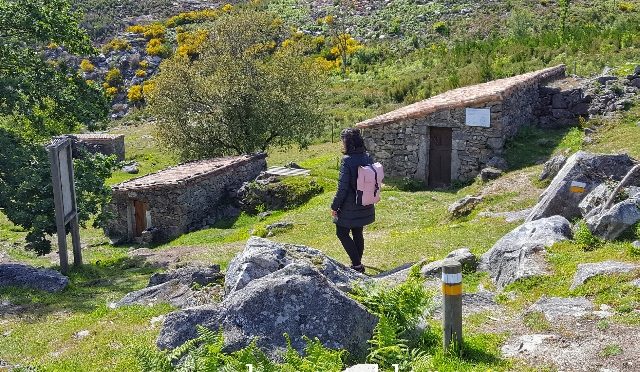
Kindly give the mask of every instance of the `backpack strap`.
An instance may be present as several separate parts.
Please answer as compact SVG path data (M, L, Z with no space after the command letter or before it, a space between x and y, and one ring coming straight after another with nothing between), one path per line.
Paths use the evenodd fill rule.
M375 197L380 189L377 176L377 172L373 164L370 164L369 166L372 170L374 172L375 182L375 186L374 195Z

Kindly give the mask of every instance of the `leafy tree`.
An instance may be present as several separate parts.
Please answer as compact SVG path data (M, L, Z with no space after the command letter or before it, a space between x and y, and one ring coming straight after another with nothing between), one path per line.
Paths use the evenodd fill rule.
M27 237L28 247L40 254L48 253L52 247L46 237L56 232L49 160L44 145L52 135L72 132L83 125L91 127L92 123L107 116L108 108L106 99L99 89L86 83L79 75L64 64L46 57L47 46L53 44L62 46L71 53L88 54L94 52L87 35L79 29L76 17L65 0L0 0L0 105L0 208L12 222L28 231ZM75 160L76 189L80 222L84 223L108 201L110 191L103 182L110 174L115 162L113 158L87 155ZM103 222L104 216L98 216L96 222Z
M282 46L281 41L286 39L287 31L280 21L268 13L250 9L222 15L209 32L209 38L199 47L196 57L177 55L163 62L160 73L154 78L155 88L147 100L151 111L158 120L158 133L161 140L176 151L186 160L232 154L251 153L264 150L273 145L288 145L294 143L305 146L319 128L322 117L319 108L321 74L304 55L302 48L294 44Z

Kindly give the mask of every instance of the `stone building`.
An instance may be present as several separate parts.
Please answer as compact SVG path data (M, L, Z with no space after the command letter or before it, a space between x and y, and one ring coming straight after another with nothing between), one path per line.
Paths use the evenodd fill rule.
M125 158L125 148L124 135L116 135L92 133L85 134L74 134L70 136L76 139L78 144L91 153L101 153L105 155L116 155L119 161L123 161Z
M115 216L105 229L106 235L114 242L140 241L149 242L160 242L169 240L182 234L202 227L224 217L228 208L227 201L244 182L255 179L266 167L266 155L260 155L219 158L182 164L116 185L112 187L112 201L110 207Z
M466 181L473 179L480 171L503 153L505 141L515 135L522 126L538 124L537 115L541 112L540 103L541 86L565 77L565 65L555 67L477 85L456 89L359 123L357 127L363 131L367 147L376 160L383 163L387 175L394 177L407 177L423 181L429 186L440 187L449 185L453 180Z

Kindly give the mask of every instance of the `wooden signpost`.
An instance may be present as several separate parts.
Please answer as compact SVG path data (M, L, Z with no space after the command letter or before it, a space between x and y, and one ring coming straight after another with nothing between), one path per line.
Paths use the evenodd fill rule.
M55 213L61 272L66 275L68 271L68 257L66 240L66 226L69 225L72 238L74 261L74 265L78 266L82 264L82 259L75 189L72 156L72 143L70 138L66 137L58 137L53 140L47 148L51 165L51 169L55 209Z
M462 330L462 270L461 265L458 261L446 259L442 267L443 310L443 346L445 351L452 351L459 354L461 350L463 341Z

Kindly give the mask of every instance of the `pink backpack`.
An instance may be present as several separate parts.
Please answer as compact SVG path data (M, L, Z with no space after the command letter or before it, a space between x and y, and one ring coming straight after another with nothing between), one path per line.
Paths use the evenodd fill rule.
M383 165L378 162L373 164L358 167L358 172L356 192L356 205L365 206L371 205L379 202L381 198L380 195L381 188L384 177Z

